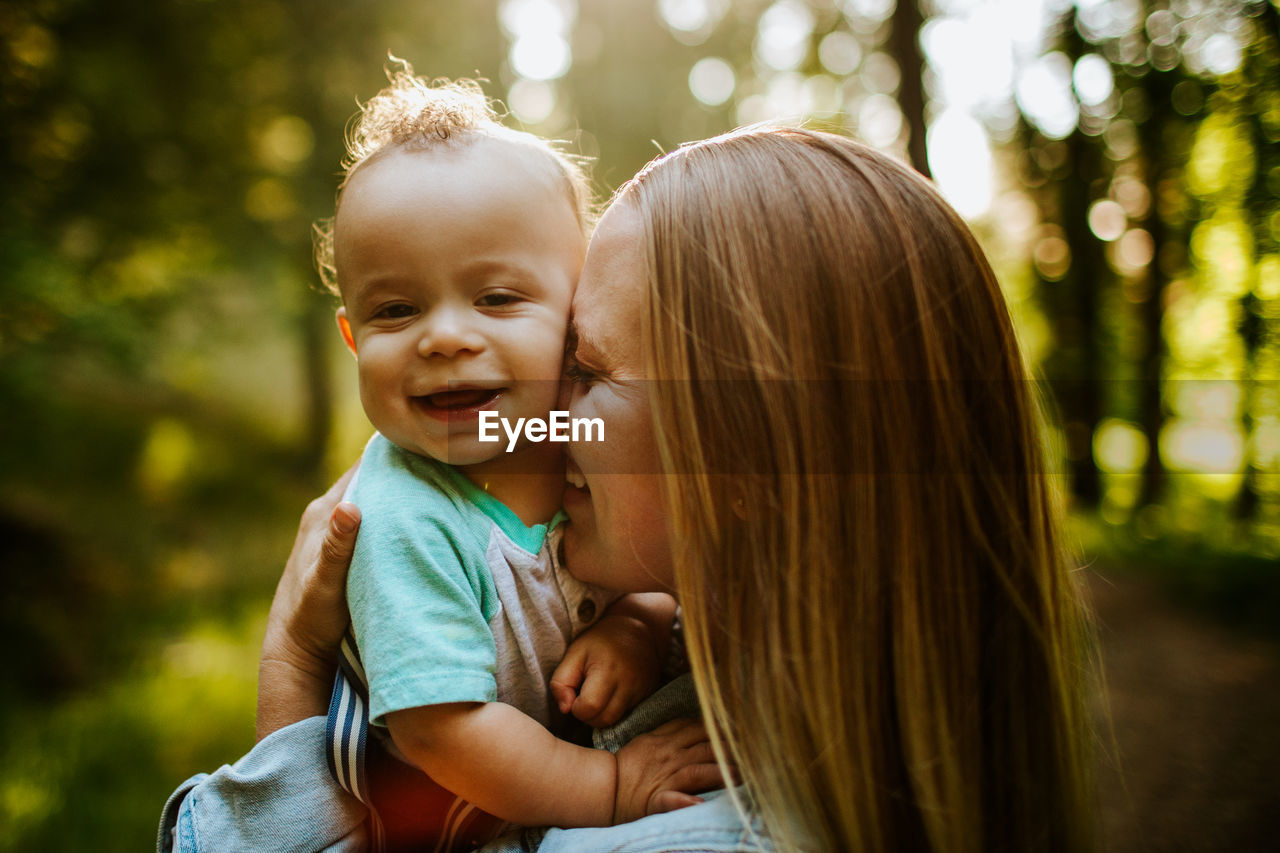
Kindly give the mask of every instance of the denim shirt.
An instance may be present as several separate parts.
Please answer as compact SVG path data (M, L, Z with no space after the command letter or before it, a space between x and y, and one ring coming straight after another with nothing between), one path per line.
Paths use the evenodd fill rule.
M356 853L367 849L364 805L339 787L330 776L325 756L325 717L319 716L297 722L266 737L234 765L225 765L211 774L197 774L178 787L165 805L160 825L157 848L160 853L211 853L217 851L268 851L284 853L324 850L339 853Z
M538 830L528 830L501 838L480 849L480 853L605 853L610 850L619 853L772 853L774 847L764 836L757 820L747 827L725 789L705 795L703 803L667 813L652 815L630 823L609 827Z
M157 853L216 853L247 850L255 851L356 853L367 849L364 805L337 786L328 771L324 750L325 717L315 717L288 726L263 739L243 758L210 774L198 774L180 785L164 806L158 834ZM516 830L481 849L486 853L565 853L572 851L625 851L629 853L679 853L684 850L711 853L771 853L774 849L754 816L747 825L730 797L723 789L704 796L704 803L613 827ZM690 677L684 676L663 687L640 705L617 726L594 733L595 746L615 752L632 738L676 717L699 715Z

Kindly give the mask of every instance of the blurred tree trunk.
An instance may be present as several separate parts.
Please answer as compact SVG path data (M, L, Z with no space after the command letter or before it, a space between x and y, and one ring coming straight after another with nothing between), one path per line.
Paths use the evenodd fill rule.
M1244 471L1241 484L1232 507L1234 517L1247 525L1256 518L1261 501L1258 487L1257 460L1254 448L1255 417L1253 413L1256 402L1255 379L1265 331L1260 301L1251 290L1240 299L1240 319L1238 330L1244 348L1241 407L1242 428L1245 436Z
M1103 413L1102 360L1097 296L1110 278L1101 242L1092 234L1087 219L1096 184L1105 177L1099 139L1085 135L1078 127L1062 142L1046 142L1039 148L1046 162L1036 167L1046 182L1039 194L1043 220L1059 223L1070 253L1069 267L1059 281L1042 281L1039 296L1055 342L1044 361L1044 372L1052 387L1066 439L1067 459L1073 503L1084 510L1096 508L1101 499L1101 484L1093 453L1093 437ZM1086 47L1075 26L1074 10L1064 17L1060 47L1074 63ZM1049 155L1059 145L1062 154Z
M333 382L328 356L328 344L335 332L332 300L319 297L310 291L319 285L310 228L293 236L290 255L299 273L299 280L308 283L308 292L303 297L298 319L303 362L304 402L306 418L297 459L300 473L319 487L326 487L328 475L324 462L332 435L334 420ZM323 127L326 122L323 77L314 70L314 61L308 58L308 45L330 41L333 22L325 16L309 15L304 12L293 16L293 24L301 38L292 47L292 64L299 69L313 69L299 72L305 84L296 101L296 113L312 127ZM331 213L332 188L318 183L305 188L307 209Z
M1246 204L1252 223L1252 255L1256 260L1268 246L1273 251L1280 247L1268 224L1275 209L1275 197L1267 182L1272 171L1280 167L1273 134L1267 131L1264 118L1280 80L1275 61L1259 61L1263 55L1275 56L1280 47L1280 14L1271 2L1264 4L1260 18L1263 33L1259 39L1263 49L1245 56L1246 78L1253 81L1248 98L1248 123L1252 145L1258 159ZM1255 383L1269 338L1268 323L1262 302L1256 294L1257 266L1249 289L1240 300L1238 332L1241 338L1244 358L1241 409L1242 428L1245 436L1244 475L1233 505L1233 515L1243 523L1250 524L1257 518L1263 501L1255 439L1256 418L1255 409L1260 403Z
M1066 311L1052 319L1058 333L1059 345L1065 349L1063 366L1067 371L1059 400L1068 434L1072 496L1081 508L1095 508L1101 499L1101 483L1093 452L1093 438L1102 416L1102 360L1098 312L1099 292L1109 277L1101 242L1092 234L1088 222L1092 186L1101 175L1101 155L1095 142L1077 129L1067 140L1067 158L1071 173L1061 187L1061 211L1063 226L1071 252L1071 267L1058 287L1065 291L1061 306Z
M927 160L925 108L925 99L923 83L924 58L920 46L919 38L923 17L918 0L899 0L893 13L889 48L900 69L898 103L907 123L909 133L908 152L912 165L926 177L931 176Z
M1165 134L1179 117L1171 102L1175 72L1151 71L1144 82L1151 113L1138 130L1144 166L1143 176L1149 195L1148 211L1141 225L1152 237L1153 260L1146 270L1145 297L1139 307L1139 319L1143 334L1143 347L1138 357L1138 420L1149 449L1148 458L1144 468L1136 506L1140 508L1160 501L1167 476L1159 452L1159 440L1165 421L1162 386L1167 347L1163 329L1170 260L1164 251L1171 243L1171 237L1160 208L1161 183L1170 172L1169 147Z

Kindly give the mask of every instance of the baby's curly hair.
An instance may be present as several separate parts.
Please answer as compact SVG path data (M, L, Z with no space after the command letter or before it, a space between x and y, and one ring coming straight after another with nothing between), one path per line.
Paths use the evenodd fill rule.
M590 232L595 214L587 171L588 159L565 151L556 144L530 133L505 127L492 101L486 97L478 83L471 80L429 80L415 75L408 62L392 58L397 67L387 67L390 84L366 103L348 125L336 208L340 206L342 192L359 167L387 149L423 150L458 144L479 137L498 138L543 151L565 182L566 192L586 237ZM314 259L323 285L329 292L340 296L334 259L334 217L328 217L313 224Z

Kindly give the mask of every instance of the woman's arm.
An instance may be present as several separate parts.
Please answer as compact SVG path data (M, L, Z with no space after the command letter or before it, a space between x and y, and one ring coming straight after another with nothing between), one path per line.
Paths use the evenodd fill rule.
M286 725L326 712L335 672L337 649L348 622L345 600L345 583L359 524L359 510L351 503L339 502L356 468L349 469L325 494L310 503L302 517L297 536L271 606L259 667L257 737L259 741Z
M199 774L183 783L170 798L162 814L157 839L157 853L231 853L235 851L324 851L328 853L362 853L369 850L365 805L334 783L326 763L325 717L313 717L285 727L256 744L250 752L232 765L224 765L210 774Z

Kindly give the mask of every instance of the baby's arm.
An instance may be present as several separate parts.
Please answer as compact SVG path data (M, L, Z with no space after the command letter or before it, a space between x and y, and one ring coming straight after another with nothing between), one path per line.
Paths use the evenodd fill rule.
M665 593L629 594L613 603L597 624L574 641L552 675L550 688L561 713L570 713L591 726L599 728L614 724L628 711L657 687L662 666L667 654L676 607L674 599Z
M701 724L689 722L659 731L620 750L616 757L608 752L580 747L562 741L517 709L499 702L434 705L393 712L386 717L393 740L406 757L443 787L476 806L506 821L529 826L605 826L696 802L691 794L723 784Z

